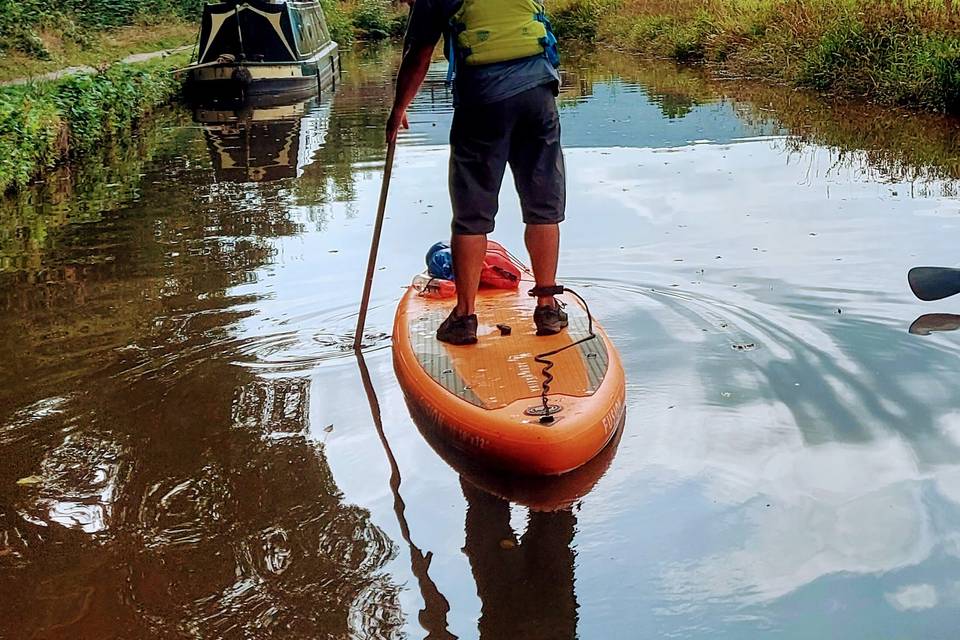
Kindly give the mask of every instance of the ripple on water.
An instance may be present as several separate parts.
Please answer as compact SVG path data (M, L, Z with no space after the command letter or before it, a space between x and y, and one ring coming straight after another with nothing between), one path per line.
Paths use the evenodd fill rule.
M196 545L227 527L226 518L231 515L230 502L230 489L223 469L211 464L203 467L194 478L168 478L149 487L141 501L138 513L139 531L145 548L165 548Z
M123 361L112 375L129 383L146 378L169 378L173 381L206 362L213 360L223 361L267 374L288 374L307 373L319 367L334 364L354 357L353 334L344 330L304 329L272 332L265 332L248 337L220 336L205 336L203 340L193 336L176 345L164 344L151 346L129 345L122 350ZM377 332L364 333L362 347L365 352L382 350L389 347L391 339L389 334ZM3 440L5 430L12 439L19 428L15 422L0 430L0 444Z
M318 629L330 630L343 623L342 637L369 637L364 628L375 625L383 611L393 611L392 625L398 617L397 589L380 569L397 551L384 532L369 522L366 511L345 504L320 464L322 447L299 438L269 441L237 435L230 442L243 448L234 467L208 464L191 477L170 477L154 484L144 495L139 510L139 533L150 555L143 559L151 569L149 581L133 580L131 587L135 600L151 594L157 584L165 584L177 607L152 609L150 599L144 600L147 612L160 626L178 628L191 635L226 637L266 637L282 630L284 637L312 637ZM195 574L207 575L207 580L196 581Z
M589 289L601 289L607 299L615 299L619 304L621 313L631 309L630 299L640 302L645 300L671 308L690 322L693 336L698 332L723 333L734 351L751 351L759 347L759 336L748 323L741 323L738 317L745 309L702 293L679 288L665 289L656 284L605 278L577 278L566 280L569 285L582 287L589 302L591 297ZM610 310L601 315L601 323L607 315L617 310Z
M121 481L122 465L122 447L104 434L87 433L67 435L60 445L48 451L41 461L36 475L37 481L26 486L19 507L20 515L29 522L42 526L53 524L91 534L101 533L110 528L117 490Z
M0 445L7 446L29 437L36 424L44 420L64 413L64 408L70 400L69 394L42 399L15 412L6 423L0 423Z
M279 373L292 373L308 371L317 367L354 356L354 335L345 333L332 333L303 330L299 330L249 338L239 342L235 352L240 358L235 363L255 369ZM384 333L365 333L362 345L363 351L373 351L389 348L391 337Z

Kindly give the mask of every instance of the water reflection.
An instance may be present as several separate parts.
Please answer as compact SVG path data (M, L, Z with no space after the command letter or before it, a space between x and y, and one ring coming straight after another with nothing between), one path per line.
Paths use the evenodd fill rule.
M210 637L290 637L393 637L400 624L396 586L379 569L396 554L394 545L370 520L367 511L345 503L327 467L322 447L307 438L310 380L301 378L260 379L223 363L209 362L193 371L182 372L163 397L154 395L155 385L149 381L119 386L114 400L99 395L94 420L112 425L111 431L98 434L83 424L53 447L21 447L21 452L40 456L39 461L23 460L14 467L31 469L37 480L12 495L19 522L5 518L4 550L31 571L5 579L0 595L16 613L11 626L26 637L39 637L63 627L76 637L99 637L120 631L133 637L146 637L160 630ZM93 416L83 401L75 400L66 415L51 416L54 425ZM46 544L58 544L69 553L49 556L43 552Z
M432 552L424 553L413 541L409 525L405 513L406 507L400 492L402 478L396 458L386 436L383 426L380 405L363 354L357 350L356 357L375 428L390 466L390 486L393 497L393 508L403 537L409 548L411 570L417 581L424 606L420 611L418 618L422 627L427 633L426 638L432 640L456 640L458 637L449 632L447 617L450 610L449 602L430 575L429 570L433 556Z
M591 492L607 472L616 456L624 429L624 422L619 425L607 446L591 460L574 471L559 476L541 477L507 473L487 467L450 445L444 429L430 418L416 402L407 397L406 402L412 418L420 434L430 446L460 477L461 481L508 502L528 508L535 512L547 512L572 509L578 501Z
M482 606L478 624L479 638L486 640L509 638L572 640L577 638L577 602L574 587L574 554L572 547L577 519L570 509L562 509L548 512L530 511L524 534L518 535L511 526L510 503L492 495L465 480L461 480L462 491L467 504L465 525L466 541L463 550L469 560Z
M231 182L266 182L302 176L307 164L313 163L316 152L323 146L329 124L330 102L311 99L290 104L261 107L247 105L242 111L198 108L194 112L194 120L202 125L217 180Z
M323 446L311 433L310 409L314 382L310 376L265 374L234 364L233 328L266 293L239 290L260 285L263 267L277 260L276 238L301 233L311 214L295 219L288 207L291 172L271 150L263 173L287 187L223 186L224 168L208 155L204 137L178 113L162 118L140 146L108 152L100 177L123 174L126 184L86 189L83 164L73 176L60 175L11 201L0 283L0 332L3 336L0 411L0 598L5 604L0 636L7 637L336 637L399 637L402 621L397 584L382 568L396 556L396 547L365 510L345 499L332 476ZM291 130L260 129L283 139L279 154L288 153L300 173L322 139L323 109L311 107Z
M114 497L119 483L119 447L108 439L99 439L94 434L78 436L69 436L58 446L46 454L40 464L36 480L37 488L28 492L33 494L20 513L24 520L42 526L52 523L71 529L76 529L89 534L105 531L112 523ZM32 481L24 484L34 485Z
M581 468L559 477L535 477L507 474L484 467L455 449L441 436L443 429L424 414L408 398L407 403L419 431L430 445L457 473L465 505L465 542L463 547L481 605L477 626L478 637L485 639L514 638L560 640L577 638L578 606L574 587L575 559L574 544L577 502L589 494L608 470L616 454L623 432L622 423L608 446L596 457ZM514 517L514 506L526 510L526 522L518 523Z
M956 127L948 120L842 104L827 107L799 93L710 80L695 72L613 56L572 58L566 68L562 113L570 181L563 280L582 289L622 352L630 386L627 431L594 465L547 486L484 472L444 450L406 405L384 349L367 354L402 492L370 419L348 350L383 160L382 135L396 51L369 49L348 61L337 95L275 113L229 113L206 129L176 108L102 156L62 170L1 206L0 241L0 600L6 604L0 635L15 637L463 637L531 636L761 638L777 633L794 637L951 637L960 603L960 479L959 346L949 333L926 340L907 334L954 330L957 320L914 301L902 278L908 265L954 263ZM369 325L386 346L396 299L433 239L449 233L444 148L450 109L440 64L411 112L412 130L401 139ZM506 193L498 221L498 238L515 247L521 231L515 198Z

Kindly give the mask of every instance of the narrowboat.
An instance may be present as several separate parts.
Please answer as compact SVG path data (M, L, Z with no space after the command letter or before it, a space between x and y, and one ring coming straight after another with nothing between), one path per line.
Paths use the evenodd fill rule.
M196 101L242 101L270 96L307 97L335 86L340 69L338 46L331 38L321 6L315 1L227 0L204 6L197 46L196 61L186 68L188 95Z

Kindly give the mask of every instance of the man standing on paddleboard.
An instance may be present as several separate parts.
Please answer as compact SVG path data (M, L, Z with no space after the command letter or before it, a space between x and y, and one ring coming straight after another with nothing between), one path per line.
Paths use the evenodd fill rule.
M457 305L436 332L439 341L460 345L476 343L477 325L474 304L487 245L487 234L493 231L500 189L506 165L510 164L526 225L525 238L535 277L538 302L533 318L539 335L554 335L567 326L567 317L554 298L559 248L559 224L565 217L565 170L560 141L560 127L555 98L559 88L557 46L540 0L416 0L412 9L397 81L395 100L386 127L387 142L395 141L399 128L408 128L406 111L425 78L437 42L443 37L453 83L454 115L450 136L449 186L453 213L451 244L457 285Z

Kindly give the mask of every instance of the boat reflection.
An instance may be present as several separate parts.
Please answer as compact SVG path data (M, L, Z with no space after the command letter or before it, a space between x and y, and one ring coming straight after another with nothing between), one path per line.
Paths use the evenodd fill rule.
M292 103L256 102L239 109L209 108L196 108L193 119L202 126L217 180L221 182L266 182L300 177L325 142L329 125L331 101L312 99Z

